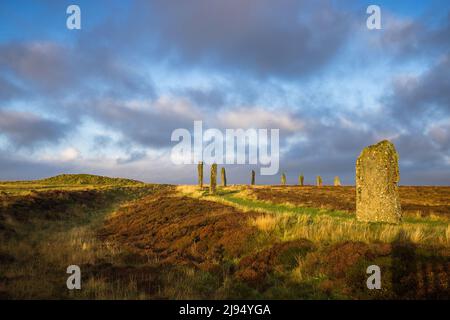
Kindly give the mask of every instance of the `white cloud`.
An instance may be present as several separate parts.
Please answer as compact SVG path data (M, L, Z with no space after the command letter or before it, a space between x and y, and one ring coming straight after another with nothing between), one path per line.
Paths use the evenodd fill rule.
M233 128L274 128L291 132L303 130L304 126L304 122L294 116L289 112L281 110L268 110L258 107L243 107L242 109L236 110L224 111L220 116L218 120L222 126Z
M60 159L63 161L72 161L77 159L80 158L81 154L80 153L77 149L72 147L68 147L62 151L60 155L61 157Z

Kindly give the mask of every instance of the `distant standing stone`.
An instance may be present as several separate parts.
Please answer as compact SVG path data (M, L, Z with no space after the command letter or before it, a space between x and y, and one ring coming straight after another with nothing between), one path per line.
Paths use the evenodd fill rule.
M217 164L215 163L211 165L210 178L210 193L213 194L216 192L217 180Z
M222 167L221 170L221 178L222 186L225 187L227 186L226 172L224 167Z
M300 175L298 181L300 186L304 186L304 176L302 175Z
M335 176L334 181L334 186L341 186L340 178L337 176Z
M358 220L369 222L376 222L401 223L401 209L398 188L399 177L398 155L393 144L387 140L383 140L377 144L364 148L356 161L356 215Z
M281 185L286 185L286 174L284 173L282 173L281 178Z
M316 183L317 187L322 187L322 185L323 185L321 176L317 176L316 179Z
M198 184L200 188L203 188L203 163L204 162L200 161L197 168L198 170Z

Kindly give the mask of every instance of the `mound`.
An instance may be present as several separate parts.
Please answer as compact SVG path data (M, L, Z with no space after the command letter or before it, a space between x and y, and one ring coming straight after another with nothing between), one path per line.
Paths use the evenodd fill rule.
M56 176L36 181L43 184L54 185L131 185L144 184L142 182L135 180L120 178L113 178L88 174L62 174Z

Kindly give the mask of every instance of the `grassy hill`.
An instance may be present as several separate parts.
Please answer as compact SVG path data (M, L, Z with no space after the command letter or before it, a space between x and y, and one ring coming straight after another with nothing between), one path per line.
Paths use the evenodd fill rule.
M146 184L142 182L134 180L121 178L115 178L86 174L63 174L39 180L17 181L0 181L0 197L2 194L17 195L26 195L33 191L65 190L65 191L74 190L80 190L121 187L134 187L145 186Z
M114 178L102 176L93 175L89 174L63 174L35 181L35 182L43 184L52 185L131 185L144 184L142 182L135 180L120 178Z

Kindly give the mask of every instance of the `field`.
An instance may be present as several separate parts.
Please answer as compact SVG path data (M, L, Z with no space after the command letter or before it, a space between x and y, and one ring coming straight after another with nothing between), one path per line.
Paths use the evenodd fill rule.
M207 187L144 184L136 181L83 175L67 175L39 181L0 183L0 298L7 299L284 299L450 299L450 187L400 187L400 194L404 217L402 225L360 223L354 217L354 187L240 186L219 187L217 194L209 194ZM366 267L374 264L380 266L382 273L382 290L368 290L366 286ZM82 290L66 289L66 267L74 264L80 266L82 274Z

